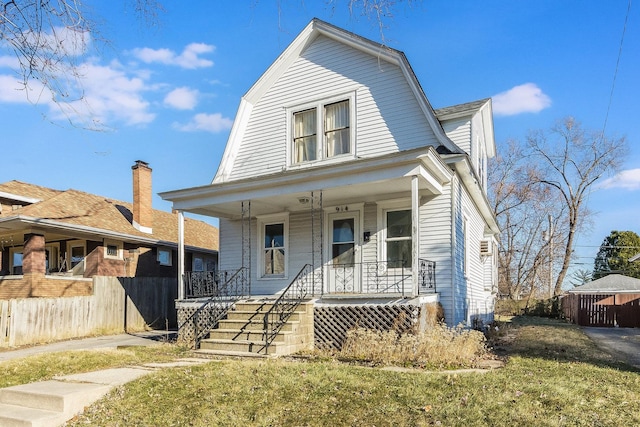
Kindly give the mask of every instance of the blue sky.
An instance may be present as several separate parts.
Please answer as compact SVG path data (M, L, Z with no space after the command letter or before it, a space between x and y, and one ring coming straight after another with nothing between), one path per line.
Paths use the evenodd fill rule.
M223 0L215 1L193 0L186 8L182 2L165 2L158 24L149 28L125 7L128 1L96 2L94 13L101 19L100 36L107 44L89 40L89 49L77 59L82 68L82 87L86 101L63 111L34 83L29 98L17 88L11 53L0 49L0 112L2 159L0 183L14 179L59 189L72 188L121 200L131 200L131 166L139 159L151 163L154 193L210 183L215 174L240 98L314 16L405 52L433 107L438 108L488 97L494 97L494 126L498 147L510 138L523 139L531 129L546 129L565 116L575 116L587 129L602 130L608 110L607 135L627 137L630 149L622 175L589 196L589 207L597 213L591 232L579 235L575 268L591 269L598 246L612 229L640 231L640 156L637 101L640 94L640 6L631 6L619 63L617 63L629 0L503 1L425 1L397 5L382 35L375 21L347 11L346 0L337 0L335 9L323 0ZM101 129L93 132L69 124L69 119ZM171 205L155 196L154 207L169 210Z

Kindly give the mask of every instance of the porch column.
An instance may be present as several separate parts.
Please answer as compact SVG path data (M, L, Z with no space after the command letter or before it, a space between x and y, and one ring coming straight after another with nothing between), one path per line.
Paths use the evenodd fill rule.
M419 270L419 223L420 219L419 210L419 195L418 176L413 174L411 181L411 196L412 218L412 264L411 268L412 274L412 295L417 297L419 289L418 285L419 277L418 268Z
M185 263L184 244L184 214L182 211L178 211L178 267L177 271L178 279L178 300L183 300L185 292L183 278L185 270L184 261Z
M46 265L45 240L44 235L31 233L24 235L25 242L23 252L23 261L22 265L23 269L23 275L46 275Z

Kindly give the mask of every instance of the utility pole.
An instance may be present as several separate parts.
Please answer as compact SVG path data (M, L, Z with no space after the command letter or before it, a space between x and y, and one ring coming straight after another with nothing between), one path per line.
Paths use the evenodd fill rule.
M553 292L554 288L553 283L553 236L554 232L553 227L552 218L551 214L548 215L549 225L549 282L549 298L553 298Z
M552 298L554 289L553 282L553 231L553 218L551 214L548 215L549 226L548 230L543 231L543 240L548 242L548 278L549 294L549 298Z

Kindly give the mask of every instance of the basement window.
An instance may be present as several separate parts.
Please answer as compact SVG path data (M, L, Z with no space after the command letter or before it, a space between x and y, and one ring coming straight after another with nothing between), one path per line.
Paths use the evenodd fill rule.
M104 251L105 249L104 255L106 259L123 259L123 246L122 242L118 242L109 240L104 240Z

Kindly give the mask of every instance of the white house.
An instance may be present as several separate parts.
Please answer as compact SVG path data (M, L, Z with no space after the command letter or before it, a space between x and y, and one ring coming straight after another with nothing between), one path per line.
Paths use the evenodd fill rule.
M242 98L219 169L210 185L161 193L177 210L220 218L220 275L218 284L207 287L207 295L274 298L291 301L293 293L313 307L316 345L344 325L363 324L365 316L397 316L391 307L409 307L413 317L428 304L441 303L447 324L486 322L493 319L494 296L497 288L496 240L499 230L486 197L487 159L496 155L490 99L434 110L425 95L404 54L318 20L312 20ZM187 288L203 286L202 278L185 274ZM237 291L222 289L231 276ZM325 319L331 332L320 330ZM371 324L384 326L385 320L378 319Z

